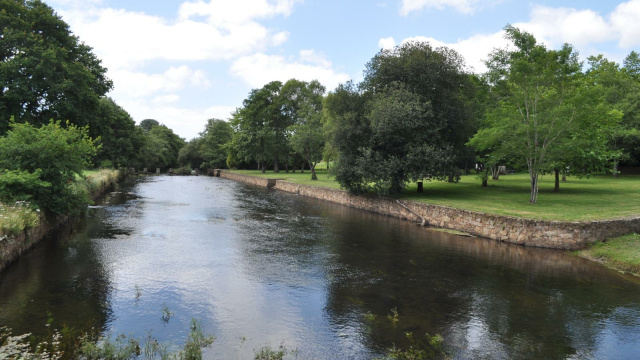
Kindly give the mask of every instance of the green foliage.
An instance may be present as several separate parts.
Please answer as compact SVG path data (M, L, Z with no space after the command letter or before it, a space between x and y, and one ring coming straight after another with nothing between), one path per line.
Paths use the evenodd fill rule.
M90 200L88 194L72 185L75 176L83 177L83 170L89 166L91 158L96 154L96 147L93 140L88 136L88 131L86 127L79 127L67 123L64 128L59 120L37 128L27 124L12 124L11 129L6 136L0 139L0 167L5 174L11 172L10 177L14 182L1 181L10 190L0 193L0 195L8 196L8 200L28 197L41 208L53 214L64 214L72 212L88 204Z
M234 113L231 123L234 130L233 140L230 145L230 152L236 160L249 163L256 162L262 164L264 168L267 162L273 162L275 171L279 171L279 162L289 154L287 138L287 129L291 124L291 117L287 115L287 111L284 107L284 99L281 95L282 83L278 81L273 81L258 89L253 89L250 93L248 98L244 100L243 106Z
M596 138L593 133L584 133L599 123L603 129L615 121L606 116L586 116L597 110L598 115L608 115L607 109L600 109L597 93L581 81L581 66L577 54L571 46L566 44L559 50L549 50L531 35L508 25L505 29L507 39L513 44L512 48L494 50L486 64L489 69L487 79L498 99L497 106L491 107L486 115L485 127L476 133L470 143L479 151L489 151L496 158L512 156L527 164L531 182L530 203L537 203L539 176L546 170L566 166L578 159L582 159L585 154L578 151L584 144L577 143L579 138L590 144L593 151L603 150L604 146L594 146ZM598 144L606 144L606 135L602 139Z
M200 134L201 138L200 147L200 153L203 161L201 167L200 165L196 166L192 164L192 167L211 168L226 168L228 155L227 152L227 145L231 142L233 135L233 130L229 122L217 119L209 119L204 131Z
M296 355L295 350L290 350L281 343L278 348L274 349L268 345L263 346L260 348L255 350L254 360L284 360L288 354Z
M10 205L5 205L0 202L0 244L4 241L8 241L8 238L19 234L26 230L36 227L40 222L39 210L31 207L29 203L22 201L18 201Z
M149 131L154 127L156 126L160 126L160 124L157 120L153 119L145 119L141 121L139 125L142 129L148 132Z
M620 270L640 275L640 235L635 233L611 239L604 242L598 242L594 244L586 249L577 252L577 255L599 261L610 267Z
M101 137L98 143L100 147L95 160L96 163L103 167L114 168L125 167L133 164L138 152L142 146L143 142L143 137L141 133L136 130L135 122L128 113L114 102L111 98L104 97L99 100L97 111L97 116L99 120L92 123L89 129L89 135L95 138Z
M429 177L454 181L458 172L457 168L464 152L464 145L475 126L473 121L475 113L469 103L475 89L464 69L462 58L454 51L444 48L433 48L428 43L410 42L389 50L382 50L368 63L364 81L359 87L365 92L358 91L353 84L342 85L326 98L326 131L332 135L331 146L337 149L339 156L336 166L336 178L344 188L354 193L360 193L373 190L380 194L390 194L402 191L407 182Z
M405 348L401 348L394 346L388 350L385 359L410 360L442 359L448 358L446 353L443 348L444 338L440 335L430 336L429 334L425 334L424 338L416 340L411 332L408 332L404 334L408 340L410 345Z
M17 1L13 0L0 0L0 24L2 24L2 38L0 46L0 107L0 136L9 129L9 121L12 116L19 122L29 122L35 125L44 125L51 119L66 119L78 126L93 125L98 119L96 111L100 97L107 93L112 87L111 81L106 78L106 70L90 48L82 43L71 32L68 25L46 4L38 0Z
M290 135L289 142L292 150L305 159L309 165L312 175L312 180L318 180L315 171L316 164L322 160L325 138L323 133L322 112L322 98L325 88L317 81L313 81L309 83L295 80L289 80L283 87L283 96L285 96L285 103L293 122L288 128Z
M144 131L141 126L137 128L142 139L142 146L138 154L136 161L137 167L146 167L150 169L160 168L163 169L174 168L178 166L178 157L180 149L185 145L185 141L176 134L170 129L164 125L152 126L149 131Z

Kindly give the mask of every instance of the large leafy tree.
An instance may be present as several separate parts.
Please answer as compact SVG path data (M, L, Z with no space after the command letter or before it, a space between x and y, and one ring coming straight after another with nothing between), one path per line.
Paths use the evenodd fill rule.
M100 149L95 160L97 165L109 167L120 167L129 165L133 163L144 141L142 133L136 129L135 122L127 112L113 101L111 98L104 97L99 100L97 111L98 120L89 128L89 134L94 138L99 138Z
M233 136L233 130L229 122L218 119L209 119L204 131L201 133L200 150L199 150L203 160L202 166L210 168L225 168L228 155L226 147L231 141Z
M336 89L328 94L324 100L323 115L324 126L327 137L327 146L335 150L338 154L337 165L334 169L336 179L342 187L354 193L361 193L369 190L369 184L357 160L363 156L362 146L368 143L371 136L371 129L366 114L367 104L372 94L361 92L353 82L338 85Z
M533 35L508 25L505 29L507 39L511 41L512 47L495 50L486 63L489 69L487 76L494 92L499 98L496 106L487 112L487 126L479 131L470 142L478 148L488 148L485 144L490 144L494 154L507 155L526 161L530 179L530 203L537 203L540 174L566 166L573 166L586 158L594 159L606 150L601 139L606 139L605 133L615 121L616 114L611 113L598 99L598 90L584 81L577 54L571 46L565 43L560 50L551 50L536 41ZM595 154L584 153L587 149L599 153Z
M106 94L112 87L112 82L106 78L106 70L90 48L78 40L71 32L68 25L48 6L39 0L0 0L0 25L1 29L0 46L0 134L4 134L9 128L9 118L14 117L16 122L27 122L37 125L46 124L51 119L63 119L80 126L88 125L93 126L92 122L99 120L96 113L100 97Z
M305 159L309 166L312 180L317 180L317 176L315 170L316 164L322 160L325 139L323 131L322 114L323 96L325 89L318 81L304 82L296 80L289 80L283 87L282 93L285 98L284 102L291 124L288 129L290 146L294 151Z
M473 131L474 112L470 100L475 89L469 76L465 71L462 58L454 51L444 48L434 48L425 42L410 42L388 50L382 50L367 64L364 80L357 91L352 84L339 88L327 98L327 128L333 135L332 145L337 147L339 155L336 171L336 178L344 188L356 193L371 190L384 194L402 191L407 182L429 177L454 180L457 175L466 142Z
M236 110L231 121L234 131L234 135L232 143L232 152L238 161L258 163L264 172L268 162L272 161L274 165L274 171L279 171L279 160L288 153L287 146L286 129L290 125L283 110L283 100L280 95L282 83L278 81L273 81L258 89L253 89L243 103L243 107Z
M73 212L90 201L89 195L73 187L73 181L76 176L83 176L82 171L90 165L92 157L96 154L96 147L89 135L86 127L78 127L69 123L63 124L59 121L36 127L29 124L12 123L6 136L0 138L0 200L31 200L50 214L65 214Z
M478 114L474 111L476 103L476 88L466 70L463 57L453 50L445 47L436 48L425 42L414 41L389 49L380 51L366 66L364 81L361 85L365 90L374 93L382 91L396 84L401 84L409 91L419 96L422 102L428 102L434 119L441 121L444 125L440 133L442 139L453 147L453 156L449 161L449 177L456 176L458 168L465 167L474 160L472 153L468 151L465 144L477 129Z

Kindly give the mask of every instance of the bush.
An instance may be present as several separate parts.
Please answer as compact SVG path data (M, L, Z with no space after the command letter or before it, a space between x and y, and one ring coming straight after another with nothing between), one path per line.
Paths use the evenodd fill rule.
M74 212L91 202L87 192L76 189L72 184L76 176L83 177L82 170L90 165L90 160L96 154L97 148L88 134L88 128L67 124L63 126L60 121L52 122L37 128L27 123L23 124L12 123L6 136L0 139L0 172L9 175L6 181L4 175L0 184L0 200L11 202L15 200L27 198L47 212L53 214L64 214Z

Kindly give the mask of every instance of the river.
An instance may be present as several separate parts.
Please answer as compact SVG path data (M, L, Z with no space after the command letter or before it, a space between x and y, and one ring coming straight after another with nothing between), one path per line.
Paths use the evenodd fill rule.
M636 359L640 357L640 280L560 251L535 249L424 229L413 223L285 193L241 184L220 178L159 176L126 183L87 211L86 215L37 247L0 274L0 325L11 327L17 333L45 334L50 328L97 329L106 334L131 334L143 338L150 334L164 343L179 344L184 341L192 318L199 319L205 332L218 337L205 354L206 359L253 359L254 350L266 345L297 350L298 359L369 359L378 356L394 344L406 344L404 333L443 335L449 354L456 359ZM396 308L398 322L388 319Z

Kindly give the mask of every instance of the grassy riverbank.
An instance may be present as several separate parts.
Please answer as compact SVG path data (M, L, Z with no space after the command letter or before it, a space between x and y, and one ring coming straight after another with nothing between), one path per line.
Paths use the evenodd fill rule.
M640 176L622 176L617 179L610 176L600 176L587 179L569 178L567 182L560 182L560 192L553 192L554 180L552 175L542 176L538 204L529 204L529 180L527 174L502 175L499 180L489 180L489 187L480 187L480 180L474 175L463 175L459 183L449 183L437 181L425 182L423 193L416 193L417 184L410 184L404 193L396 196L397 198L440 205L492 214L511 216L532 219L568 221L578 221L612 219L640 215ZM243 170L238 173L270 178L277 178L301 184L335 188L340 188L338 183L325 171L317 171L319 181L310 181L310 172L300 173L274 173L270 170L264 174L256 170Z
M41 223L41 212L31 204L27 202L18 202L11 204L4 204L0 203L0 239L12 237L37 226ZM103 192L105 188L116 182L119 176L119 170L104 169L102 170L88 170L84 172L85 179L78 177L73 185L77 191L85 191L92 197L96 196Z
M631 234L607 240L606 242L596 243L586 249L575 252L576 255L592 260L600 262L609 267L631 273L640 276L640 234Z

